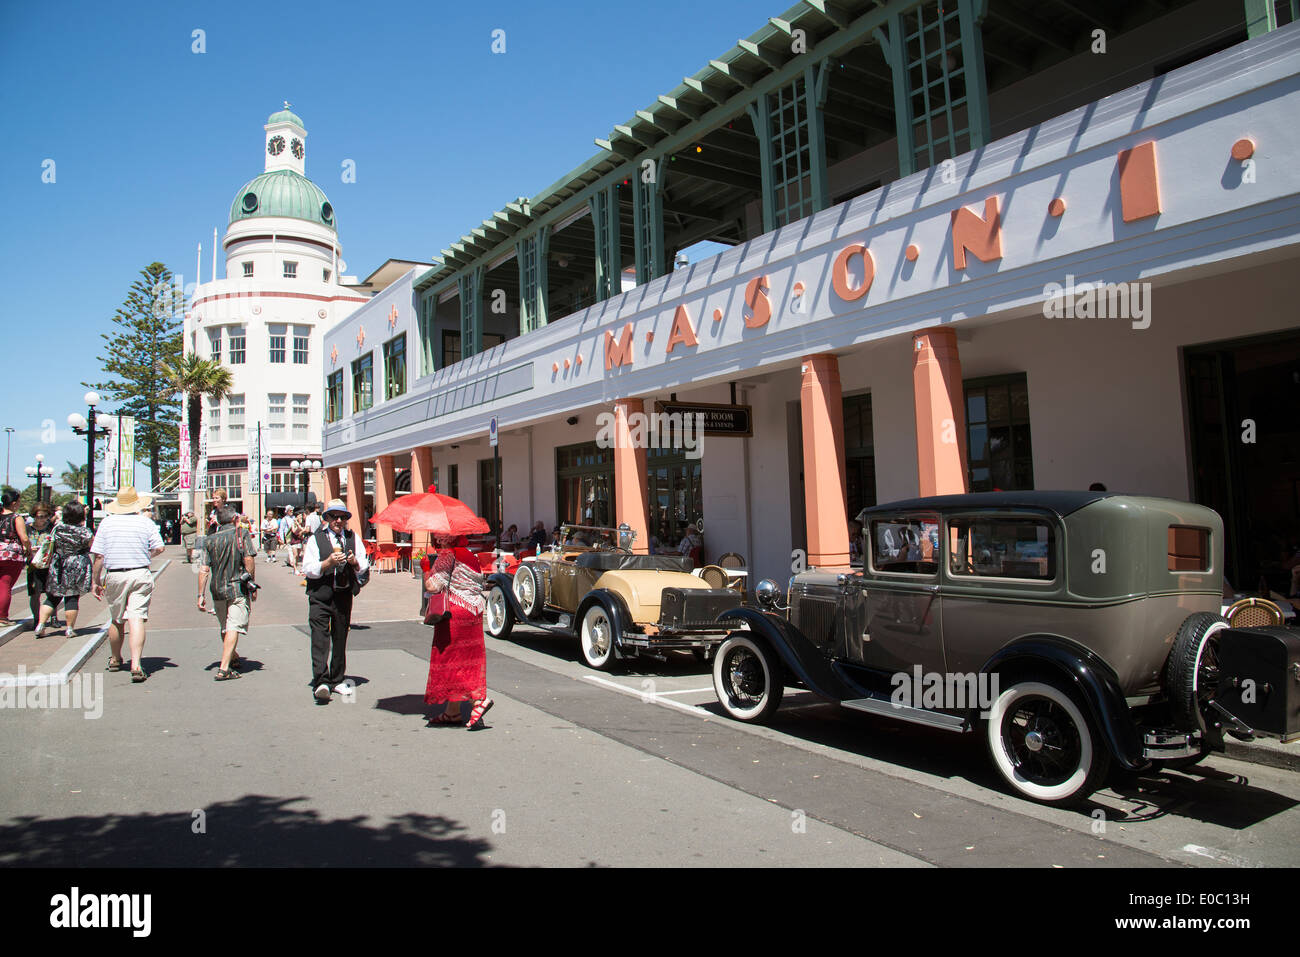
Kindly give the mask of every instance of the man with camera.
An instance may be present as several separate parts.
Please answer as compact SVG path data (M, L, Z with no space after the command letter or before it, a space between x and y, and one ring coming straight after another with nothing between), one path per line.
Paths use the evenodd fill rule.
M237 668L241 661L236 651L239 638L247 633L252 602L256 599L256 544L249 531L235 523L236 511L225 504L216 509L217 531L204 539L199 577L198 610L205 611L205 593L209 584L223 644L221 663L214 680L223 681L242 677Z
M305 541L302 564L306 579L311 637L312 677L313 694L318 704L328 704L332 692L345 696L353 695L353 686L345 680L345 654L353 598L368 580L369 564L363 549L358 553L355 535L346 524L351 515L342 501L336 499L328 503L323 516L324 524Z

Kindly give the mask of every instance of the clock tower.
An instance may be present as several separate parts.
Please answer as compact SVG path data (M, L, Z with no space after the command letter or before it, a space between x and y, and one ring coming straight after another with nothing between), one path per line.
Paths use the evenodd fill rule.
M306 132L299 117L288 109L289 105L286 100L284 109L271 115L265 127L265 172L286 170L305 175L305 144Z

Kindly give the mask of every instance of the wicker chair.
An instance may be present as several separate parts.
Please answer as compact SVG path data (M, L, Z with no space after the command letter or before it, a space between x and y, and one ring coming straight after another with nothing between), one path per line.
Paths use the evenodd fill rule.
M1231 627L1239 628L1282 625L1284 616L1279 606L1267 599L1256 597L1249 597L1238 600L1227 609L1225 616Z

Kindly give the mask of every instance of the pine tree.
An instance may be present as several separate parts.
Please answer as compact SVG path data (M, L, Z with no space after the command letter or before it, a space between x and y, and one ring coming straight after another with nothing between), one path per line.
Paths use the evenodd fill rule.
M168 267L156 261L142 270L112 320L118 328L111 335L101 334L107 344L106 355L98 357L109 381L83 384L102 393L108 401L117 405L113 413L136 417L136 459L149 462L151 477L150 488L158 487L161 469L175 466L178 455L178 433L179 401L167 371L182 354L182 323L177 314L184 310L184 300Z

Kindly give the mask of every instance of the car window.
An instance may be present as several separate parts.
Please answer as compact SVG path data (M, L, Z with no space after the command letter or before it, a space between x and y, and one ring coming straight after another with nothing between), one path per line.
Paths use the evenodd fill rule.
M905 574L934 574L938 571L939 527L937 519L918 518L876 520L871 522L870 544L873 570L886 573Z
M948 519L948 551L949 571L953 576L1006 578L1049 581L1056 577L1055 527L1045 519L1022 517L963 516Z

